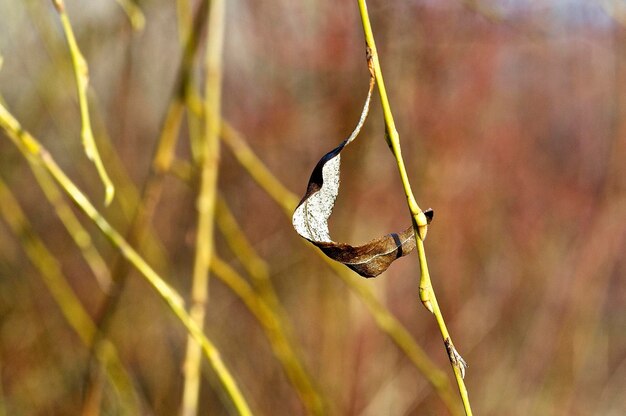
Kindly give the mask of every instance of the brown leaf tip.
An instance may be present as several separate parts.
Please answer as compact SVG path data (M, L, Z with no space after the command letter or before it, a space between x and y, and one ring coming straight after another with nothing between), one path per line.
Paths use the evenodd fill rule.
M429 208L424 211L423 212L426 217L427 221L427 225L431 223L434 216L434 212L432 208Z

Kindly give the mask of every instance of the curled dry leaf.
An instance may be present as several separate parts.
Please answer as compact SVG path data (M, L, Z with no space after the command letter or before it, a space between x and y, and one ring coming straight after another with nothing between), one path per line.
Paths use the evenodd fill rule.
M351 135L338 146L323 156L312 172L305 195L295 211L292 219L293 225L298 234L318 247L329 257L344 264L364 277L374 277L385 271L393 261L411 252L415 247L414 231L412 225L400 233L393 233L373 240L363 245L357 246L336 242L331 239L328 227L328 221L338 194L340 181L340 158L342 150L357 136L363 125L368 113L374 82L374 76L370 80L370 87L359 122ZM432 211L426 212L428 219L432 218Z

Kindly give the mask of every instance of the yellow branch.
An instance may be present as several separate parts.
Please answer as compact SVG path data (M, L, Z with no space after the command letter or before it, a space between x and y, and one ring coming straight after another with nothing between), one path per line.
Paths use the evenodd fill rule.
M248 240L228 206L225 200L220 196L217 201L216 217L218 226L231 250L251 277L255 291L244 281L239 286L248 285L246 289L237 290L236 286L230 283L241 279L235 271L222 261L214 257L211 267L218 276L223 279L244 302L262 325L271 344L276 357L281 363L290 381L296 390L308 412L314 415L326 415L324 399L315 388L310 376L297 352L287 314L281 304L270 278L268 264L256 251Z
M45 170L39 165L31 163L30 167L40 187L48 200L53 207L57 216L81 252L87 264L91 270L102 291L106 293L110 290L111 280L108 267L101 255L94 245L91 237L80 222L62 195L56 184Z
M86 155L95 165L98 173L105 187L105 205L109 205L113 199L115 190L114 186L105 169L96 145L91 125L87 95L89 80L88 65L77 44L69 18L65 9L65 5L63 0L53 0L53 3L60 16L61 23L66 36L71 57L75 76L82 125L81 130L81 135Z
M203 327L208 303L209 273L214 247L214 219L219 161L219 137L221 113L221 96L222 62L225 22L225 0L213 0L210 5L208 19L209 23L205 67L204 127L200 164L200 187L196 205L198 213L198 223L196 235L196 249L194 262L190 314L199 327ZM184 368L185 379L181 412L182 416L197 416L200 383L201 351L199 345L190 336L187 346Z
M294 386L309 415L323 415L327 414L320 396L313 387L308 375L294 349L285 331L284 324L270 303L262 297L231 267L218 257L214 255L211 265L211 269L217 277L230 287L233 291L244 303L257 320L263 329L267 337L274 354L281 363L290 381Z
M395 158L405 193L415 232L421 274L419 288L420 298L425 307L434 314L446 348L457 383L466 415L471 416L472 413L467 391L463 380L465 372L466 364L453 345L433 289L428 269L423 241L426 236L428 222L423 212L419 207L412 192L401 151L399 135L396 129L385 87L373 33L365 0L358 0L359 8L367 46L371 54L371 58L378 86L384 117L387 141Z
M96 332L95 324L68 283L57 260L34 231L31 225L16 199L4 181L0 177L0 213L11 230L21 242L23 248L32 263L40 273L44 282L68 323L86 346L90 345ZM137 399L130 376L124 367L117 353L115 346L108 340L103 340L97 352L96 357L104 369L114 388L122 400L123 410L129 414L136 414L138 410Z

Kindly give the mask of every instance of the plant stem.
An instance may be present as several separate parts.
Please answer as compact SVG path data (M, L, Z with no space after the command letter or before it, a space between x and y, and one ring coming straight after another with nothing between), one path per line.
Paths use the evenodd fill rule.
M47 172L40 166L36 164L30 163L30 167L39 185L49 202L53 207L57 216L81 252L84 259L91 270L101 290L106 293L111 289L111 280L107 264L99 252L94 245L91 237L80 222L59 189Z
M423 240L426 236L428 222L424 213L419 207L412 192L402 155L398 133L396 129L385 87L373 33L365 0L358 0L359 8L367 46L371 55L371 61L377 81L384 117L387 141L396 160L411 216L413 221L421 274L419 288L420 298L425 307L434 314L446 348L454 373L466 415L471 416L472 414L467 391L463 380L466 364L453 345L433 289L427 264Z
M54 5L59 14L63 29L66 36L74 71L81 118L81 135L85 152L89 160L93 161L105 188L105 205L109 205L113 199L115 188L104 166L96 145L91 125L87 94L88 90L89 78L88 65L77 44L69 18L65 9L65 5L63 0L53 0Z
M283 321L273 305L265 299L240 275L230 266L214 254L211 264L211 269L215 276L224 282L243 302L260 324L268 340L274 354L282 366L289 380L294 387L304 406L307 415L322 415L327 414L322 399L319 394L314 388L308 374L296 352L293 344L289 337Z
M221 114L221 94L222 62L225 21L225 0L213 0L210 5L208 20L209 21L205 68L206 72L204 106L204 133L200 163L200 188L197 200L198 222L196 237L196 249L193 273L190 314L201 329L204 323L208 298L209 269L211 264L214 247L214 220L219 160L219 138ZM185 379L181 412L182 416L195 416L198 412L198 401L200 382L201 348L190 335L188 342L184 367Z
M287 313L282 306L270 278L269 266L265 260L257 253L241 228L222 195L217 199L216 216L217 225L231 250L252 279L252 288L242 278L234 279L238 276L235 271L214 255L211 265L212 270L241 298L263 327L276 357L281 363L289 380L296 390L308 414L313 415L323 415L327 413L325 401L315 387L310 375L298 354L299 349L294 341ZM243 280L241 284L237 285L233 284L237 280ZM225 278L232 275L231 279ZM238 285L242 289L237 290ZM244 284L248 287L243 288Z

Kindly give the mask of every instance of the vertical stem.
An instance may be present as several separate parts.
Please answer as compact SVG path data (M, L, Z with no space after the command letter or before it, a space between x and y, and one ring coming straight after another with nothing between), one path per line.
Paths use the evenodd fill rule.
M209 9L209 23L205 67L206 72L204 110L204 140L202 144L200 189L197 201L198 221L196 240L196 250L194 263L190 315L199 327L203 327L208 299L209 270L213 249L214 219L219 158L219 140L221 113L220 107L224 29L225 0L213 0ZM190 336L188 342L185 363L185 381L181 411L182 416L195 416L198 411L198 400L200 381L201 353L200 345Z
M378 86L384 117L387 141L396 160L414 227L420 266L420 297L425 307L434 314L446 348L457 383L466 415L471 416L472 414L467 391L463 379L465 373L466 363L456 350L452 342L434 292L429 274L423 241L426 236L428 221L424 213L419 207L412 192L402 155L398 133L396 129L385 87L372 29L365 0L358 0L361 17L368 50Z
M231 284L237 279L235 272L215 255L211 265L212 269L219 278L222 271L221 279L233 289L253 313L263 327L276 357L282 365L289 380L296 390L308 414L313 415L323 415L327 413L325 401L316 388L310 375L298 353L298 347L293 337L287 313L281 304L270 278L269 267L265 260L257 253L241 228L223 197L219 196L217 200L216 213L216 224L233 252L252 279L252 288L244 280L240 285ZM248 286L245 290L241 289L237 290L237 286Z
M102 161L96 145L91 125L87 95L88 91L89 79L88 65L77 44L69 18L65 9L65 5L63 0L53 0L53 3L59 15L67 40L75 76L81 119L81 135L85 152L89 160L93 161L105 188L105 205L109 205L113 199L115 190L114 186L106 170Z

